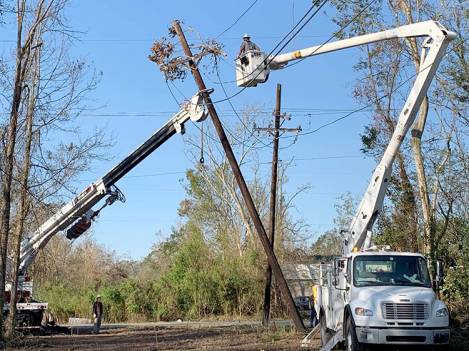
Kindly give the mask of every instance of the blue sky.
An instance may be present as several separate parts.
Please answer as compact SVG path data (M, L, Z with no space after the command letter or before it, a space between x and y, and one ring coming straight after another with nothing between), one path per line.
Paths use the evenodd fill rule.
M73 29L83 32L80 42L74 43L73 54L90 62L103 73L102 81L91 96L94 106L103 106L98 110L79 117L77 121L85 132L101 126L113 138L114 146L108 151L111 161L95 163L91 171L84 173L75 188L81 189L102 175L161 126L178 108L155 64L146 59L153 41L167 34L167 28L173 19L180 19L186 28L192 26L203 38L214 38L229 26L251 4L252 0L234 1L99 1L81 0L70 3L67 16ZM139 259L148 254L153 244L164 239L178 222L177 209L185 194L180 181L192 163L186 155L189 148L180 136L175 136L117 184L128 198L125 204L117 203L103 211L93 230L93 236L97 241L121 256ZM375 164L374 160L365 158L360 153L360 134L371 117L369 112L356 114L332 126L310 135L301 136L293 146L280 152L280 159L298 159L290 170L288 187L290 191L303 184L309 184L312 189L297 199L295 216L304 220L310 225L311 239L331 227L335 212L334 205L341 194L349 192L358 197L364 192ZM244 91L231 101L238 110L250 105L257 105L264 109L273 109L276 83L281 83L283 88L282 103L284 113L297 109L353 109L359 107L351 96L355 74L353 67L357 60L358 49L350 49L346 51L311 58L286 70L272 72L267 83ZM229 57L220 66L221 81L232 81L235 75L232 63L239 47L243 33L250 33L254 41L268 52L305 12L312 2L307 0L273 1L259 0L247 14L219 39ZM319 44L330 36L336 28L331 19L333 12L327 5L284 51L289 51ZM291 128L301 125L306 131L339 117L344 113L312 116L292 112ZM195 84L190 76L184 83L175 83L185 96L192 96L196 91ZM217 78L207 73L206 86L215 88L212 98L217 100L225 97L219 86L211 82ZM217 105L219 111L229 111L226 115L219 113L222 121L233 122L233 115L227 102ZM239 91L234 83L227 83L226 88L230 95ZM270 161L270 149L261 153L261 161ZM188 133L196 133L197 129L189 123L187 127ZM188 39L195 42L196 35L189 31ZM150 112L153 116L143 117L135 115ZM333 156L347 156L343 158L315 159ZM271 165L264 165L266 175Z

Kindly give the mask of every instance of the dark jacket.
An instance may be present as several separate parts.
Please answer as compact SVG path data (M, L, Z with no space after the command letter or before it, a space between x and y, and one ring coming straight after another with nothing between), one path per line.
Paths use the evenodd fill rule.
M260 48L254 43L249 40L243 40L238 54L238 58L242 56L248 51L260 51Z
M102 302L98 301L95 301L93 305L93 314L96 315L96 318L101 318L103 313L103 306Z

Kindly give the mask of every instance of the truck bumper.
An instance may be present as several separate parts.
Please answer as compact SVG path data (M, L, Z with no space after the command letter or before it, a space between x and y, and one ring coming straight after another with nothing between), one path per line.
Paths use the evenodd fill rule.
M419 329L401 328L380 328L360 327L356 327L356 332L357 338L360 343L379 344L401 344L416 345L420 344L431 345L443 345L449 343L450 331L448 328L434 329L427 329L423 328Z

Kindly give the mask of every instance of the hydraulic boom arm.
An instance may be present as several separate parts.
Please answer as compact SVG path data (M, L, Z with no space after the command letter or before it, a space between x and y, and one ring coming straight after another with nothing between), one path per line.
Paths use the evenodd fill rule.
M67 231L67 238L74 239L80 236L90 226L92 221L103 208L113 203L117 200L125 201L123 195L114 184L123 177L167 140L177 133L184 133L184 123L190 119L195 122L203 121L207 116L198 93L182 107L180 111L171 118L147 140L101 178L94 182L75 198L64 206L32 234L30 238L25 239L22 244L20 256L20 273L24 273L33 261L38 251L44 247L55 234L68 228L76 219L80 220ZM91 208L106 196L106 202L95 212Z
M367 249L371 244L371 229L381 209L391 173L393 161L405 136L415 119L416 115L425 96L439 64L450 41L456 37L455 33L447 30L440 23L433 21L425 21L375 33L369 34L312 47L284 54L269 57L259 51L246 52L245 56L236 60L237 73L237 82L239 86L247 87L254 86L267 80L270 70L281 69L291 61L366 44L390 39L405 38L425 37L421 58L420 69L403 108L401 112L393 134L380 162L374 172L366 192L354 217L343 245L344 255L355 249Z

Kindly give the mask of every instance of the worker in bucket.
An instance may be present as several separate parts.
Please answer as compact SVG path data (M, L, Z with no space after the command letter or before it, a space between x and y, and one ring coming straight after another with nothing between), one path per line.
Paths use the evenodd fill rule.
M100 330L103 313L103 305L101 301L101 295L97 295L96 299L93 305L93 310L94 326L93 333L98 334L99 334Z
M256 44L252 42L249 34L244 34L243 39L237 58L241 58L241 63L245 64L246 63L242 61L244 60L247 61L247 59L245 55L248 51L260 51L260 49Z

